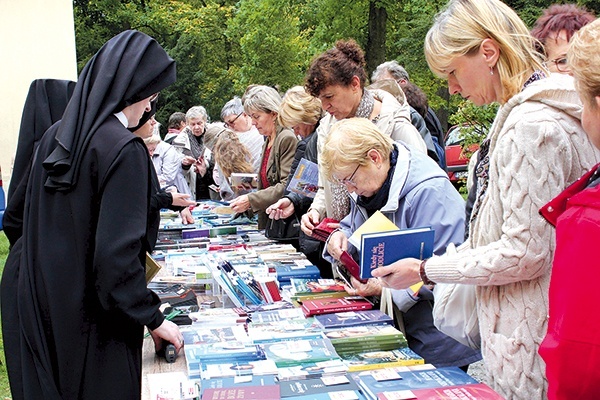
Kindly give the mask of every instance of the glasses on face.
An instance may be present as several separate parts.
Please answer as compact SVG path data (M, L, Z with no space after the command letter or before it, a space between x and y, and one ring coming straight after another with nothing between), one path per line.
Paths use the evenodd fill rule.
M156 101L159 95L159 92L158 92L154 94L149 98L149 101L152 102Z
M234 124L237 120L243 113L243 112L239 114L232 120L224 123L225 127L230 128L232 128Z
M353 179L357 171L360 167L361 166L359 163L351 175L347 178L341 179L335 178L336 182L340 184L349 185L351 185L355 187L357 186Z
M561 57L552 60L548 60L546 63L546 68L550 68L555 65L556 70L560 72L570 72L570 70L567 59L566 57Z

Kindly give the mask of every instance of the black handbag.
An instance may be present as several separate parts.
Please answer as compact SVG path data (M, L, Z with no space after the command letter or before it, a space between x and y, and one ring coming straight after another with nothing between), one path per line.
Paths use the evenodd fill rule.
M295 214L285 219L269 219L269 220L265 229L265 237L282 242L297 240L300 235L300 223L296 215Z

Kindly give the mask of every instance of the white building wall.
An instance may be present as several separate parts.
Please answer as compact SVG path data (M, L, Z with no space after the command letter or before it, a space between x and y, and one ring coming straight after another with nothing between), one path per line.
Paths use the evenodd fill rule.
M23 107L30 84L34 79L47 78L77 80L77 72L73 10L73 0L0 0L0 163L5 192L7 190L15 153Z

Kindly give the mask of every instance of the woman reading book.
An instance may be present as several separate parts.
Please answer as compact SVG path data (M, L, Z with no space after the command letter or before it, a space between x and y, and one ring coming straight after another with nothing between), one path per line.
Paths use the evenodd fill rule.
M357 260L359 255L357 250L347 239L378 210L386 216L400 229L430 226L435 231L434 252L441 255L450 243L461 243L464 233L464 201L449 181L447 175L425 153L417 151L401 142L394 142L389 136L385 135L370 121L364 118L351 118L336 123L332 128L324 144L319 166L327 178L345 186L351 195L351 213L341 221L340 228L329 236L324 257L330 261L339 260L345 250ZM436 367L453 366L465 367L481 358L480 353L461 344L436 329L433 323L432 311L433 293L427 286L422 286L416 294L411 289L395 290L382 289L377 279L370 279L364 284L353 278L352 283L354 289L348 288L349 293L365 296L382 296L382 305L393 303L396 313L404 327L404 331L410 348Z

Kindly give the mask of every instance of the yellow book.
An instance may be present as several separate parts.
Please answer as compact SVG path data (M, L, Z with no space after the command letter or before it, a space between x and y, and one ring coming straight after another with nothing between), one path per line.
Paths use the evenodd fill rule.
M146 282L149 283L157 274L160 270L162 268L160 264L155 261L147 251L146 254Z
M359 250L361 249L361 238L363 234L368 233L372 233L385 232L399 230L399 228L382 213L380 211L376 211L370 218L355 231L349 239L349 242Z

